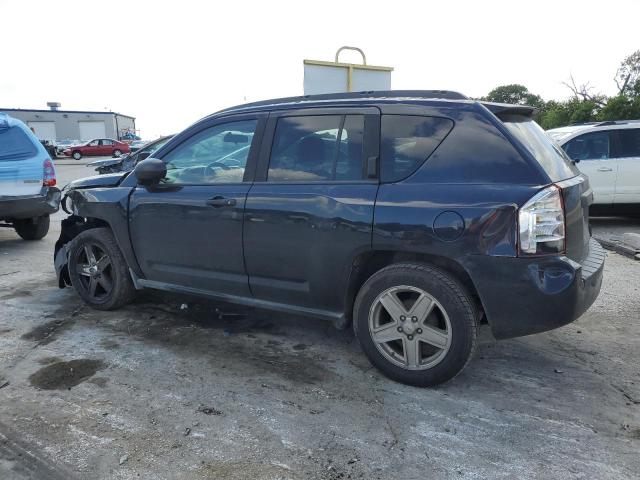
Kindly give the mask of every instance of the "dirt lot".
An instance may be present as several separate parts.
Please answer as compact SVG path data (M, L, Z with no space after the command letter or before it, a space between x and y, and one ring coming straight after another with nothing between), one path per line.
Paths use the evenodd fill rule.
M391 382L372 369L349 331L340 332L323 322L157 294L145 294L136 304L115 313L96 312L84 307L71 289L58 290L53 272L52 252L62 214L58 214L48 237L34 244L22 241L9 229L0 229L0 478L229 479L326 479L447 478L456 479L590 478L631 479L640 476L640 262L609 252L602 292L596 304L577 322L553 332L496 343L485 328L475 358L460 376L438 389L416 389ZM88 174L88 168L62 161L58 171L61 181ZM598 223L595 228L640 231L640 222L616 220Z

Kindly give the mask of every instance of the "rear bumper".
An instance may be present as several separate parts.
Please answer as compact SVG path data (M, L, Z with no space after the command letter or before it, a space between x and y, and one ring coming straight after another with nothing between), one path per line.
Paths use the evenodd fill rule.
M47 214L55 213L59 208L61 193L59 189L55 187L43 187L40 194L31 196L18 196L14 197L6 196L0 196L0 220L7 220L31 218Z
M602 282L605 252L596 240L590 239L588 256L580 264L564 256L524 258L476 256L468 260L465 265L480 295L488 322L496 338L509 338L532 334L554 329L572 322L584 313L593 303L599 294Z

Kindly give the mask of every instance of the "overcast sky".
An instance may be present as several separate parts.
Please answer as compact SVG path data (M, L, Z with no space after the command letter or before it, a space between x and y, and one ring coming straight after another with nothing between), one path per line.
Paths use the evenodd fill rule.
M2 40L0 63L0 108L46 108L46 101L61 101L63 109L111 110L134 116L144 139L177 132L203 116L230 105L272 97L303 94L303 59L332 60L337 47L350 44L364 49L369 64L395 67L391 81L394 89L452 89L470 96L481 96L500 84L521 83L547 100L567 98L568 90L560 83L572 73L578 82L590 82L599 93L614 94L613 76L622 58L640 48L640 0L574 1L558 0L484 1L332 1L190 1L0 0L0 29ZM359 55L346 51L341 61L360 62Z

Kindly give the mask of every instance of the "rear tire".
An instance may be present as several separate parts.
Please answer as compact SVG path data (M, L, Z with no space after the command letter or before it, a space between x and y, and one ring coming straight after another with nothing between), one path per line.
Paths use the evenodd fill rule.
M373 365L389 378L405 384L422 387L438 385L455 377L467 364L475 350L477 330L477 314L474 302L468 292L451 274L438 268L424 264L402 263L386 267L377 272L367 280L358 293L354 307L354 330L362 348Z
M32 219L22 219L13 221L13 226L18 235L25 240L39 240L45 237L48 232L50 225L50 218L48 214Z
M100 310L113 310L129 303L134 299L136 291L129 273L127 264L110 230L106 228L95 228L84 231L72 240L69 249L68 271L71 282L83 301L93 308Z
M79 160L83 157L82 156L81 152L77 151L75 151L72 153L72 157L76 160Z

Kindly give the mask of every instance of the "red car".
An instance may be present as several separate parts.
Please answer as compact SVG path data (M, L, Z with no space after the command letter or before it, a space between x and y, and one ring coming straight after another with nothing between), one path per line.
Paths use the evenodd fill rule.
M130 148L128 144L112 139L95 139L80 145L71 146L63 151L64 155L79 160L84 156L111 156L118 157L125 153L130 153Z

